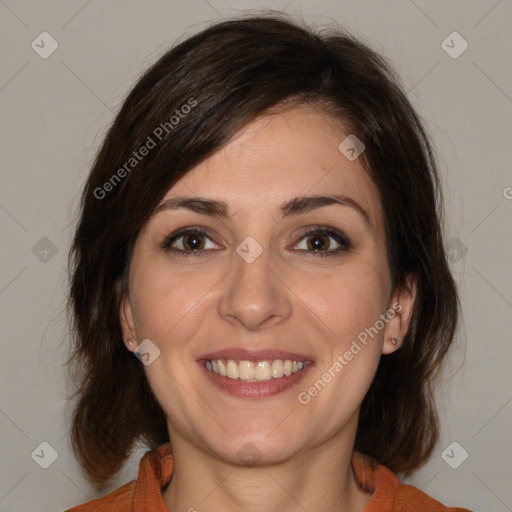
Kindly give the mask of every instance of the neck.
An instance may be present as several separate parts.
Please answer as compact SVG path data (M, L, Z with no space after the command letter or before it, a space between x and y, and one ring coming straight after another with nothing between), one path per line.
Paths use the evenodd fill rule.
M164 502L169 511L182 511L207 510L211 512L242 510L246 512L266 511L271 512L303 512L307 510L321 510L362 512L372 495L361 490L352 469L351 462L353 439L348 443L335 439L315 449L301 452L288 460L277 464L250 467L235 465L208 454L175 435L172 435L174 468L172 480L162 493Z

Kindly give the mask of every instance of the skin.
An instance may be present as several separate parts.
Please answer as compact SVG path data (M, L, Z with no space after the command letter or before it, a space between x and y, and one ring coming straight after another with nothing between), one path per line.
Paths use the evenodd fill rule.
M415 295L414 281L392 294L382 209L377 190L358 160L349 161L337 148L347 135L332 119L303 104L286 112L259 117L233 138L230 143L190 171L166 195L163 200L178 196L205 197L228 202L231 216L222 219L186 210L162 210L150 218L136 240L129 276L129 296L123 300L120 319L127 349L134 350L127 340L151 340L161 353L145 370L152 389L166 413L175 466L172 481L162 494L168 510L251 511L363 510L373 495L360 489L350 465L360 405L372 381L381 356L393 358L392 336L401 341L407 333ZM228 347L273 348L312 356L314 367L294 388L268 398L238 398L216 388L195 361L208 352ZM297 401L299 392L306 391L348 349L359 333L371 326L398 301L402 308L306 406ZM280 205L291 198L307 195L328 195L334 192L346 195L358 202L368 214L371 227L360 213L348 206L328 205L298 216L280 218ZM351 250L320 258L302 235L316 224L343 232L354 245ZM187 226L206 228L211 239L201 238L204 257L183 257L159 246L168 235ZM248 264L235 250L248 235L254 238L264 250L256 260ZM243 464L238 453L250 443L256 447L259 459L252 467ZM335 249L341 245L327 234L320 251ZM191 251L190 236L175 240L174 247Z

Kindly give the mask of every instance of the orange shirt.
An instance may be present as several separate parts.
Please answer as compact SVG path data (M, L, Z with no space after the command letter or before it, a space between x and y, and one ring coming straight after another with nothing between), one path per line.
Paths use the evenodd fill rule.
M132 481L105 496L64 511L66 512L169 512L163 501L161 491L171 478L173 467L173 462L170 444L166 443L154 450L146 452L140 462L137 480ZM354 451L352 455L352 464L357 479L364 489L373 492L373 496L363 512L472 512L464 508L446 507L415 487L410 485L401 483L393 472L370 457Z

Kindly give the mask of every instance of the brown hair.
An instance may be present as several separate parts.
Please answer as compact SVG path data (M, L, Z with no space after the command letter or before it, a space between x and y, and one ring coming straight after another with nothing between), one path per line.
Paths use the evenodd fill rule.
M417 282L417 294L409 331L399 352L381 358L377 373L362 404L354 449L370 455L394 471L408 474L426 462L437 442L439 426L433 394L434 381L455 335L459 313L459 298L448 266L442 231L442 195L432 145L420 119L406 97L401 82L385 59L337 25L318 32L278 12L269 11L216 23L170 49L140 77L117 114L96 157L81 197L80 217L69 256L71 278L69 308L74 343L67 363L75 370L77 400L72 417L71 439L73 448L89 479L102 488L121 468L139 440L152 449L169 441L165 415L149 386L142 365L123 344L119 318L120 299L126 294L130 254L139 231L166 192L189 170L227 143L239 129L273 107L310 103L337 120L366 145L361 161L378 189L384 213L388 258L393 288L406 285L406 276L413 275Z

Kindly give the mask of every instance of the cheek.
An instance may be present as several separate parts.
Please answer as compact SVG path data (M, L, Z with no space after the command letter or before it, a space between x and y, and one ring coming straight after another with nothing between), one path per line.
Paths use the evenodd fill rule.
M374 327L382 327L379 317L385 312L387 287L379 268L374 265L355 266L339 268L329 276L304 283L296 294L303 299L308 309L314 313L313 317L320 331L325 333L323 354L318 363L318 368L310 382L299 390L306 393L304 400L313 399L318 406L330 407L334 413L333 421L346 412L355 409L362 400L374 376L381 357L383 340L383 330Z
M380 314L384 312L387 289L376 268L368 266L348 267L340 268L323 277L317 277L313 280L296 282L295 289L308 308L321 320L325 327L326 332L333 341L333 347L337 345L341 348L350 340L358 335L361 331L375 324Z
M330 417L325 419L323 428L335 430L339 424L343 424L358 409L374 378L382 354L383 330L374 330L384 306L383 294L375 274L354 272L340 274L338 278L330 278L323 289L319 281L308 298L308 305L321 320L317 325L329 335L324 340L324 349L315 372L299 390L298 399L301 404L306 404L310 411L330 411Z
M169 418L177 411L186 411L193 410L195 404L201 401L194 387L194 379L197 379L195 364L190 355L193 351L193 345L204 318L204 306L208 301L207 293L214 283L208 284L209 279L194 279L184 273L170 272L169 265L164 265L154 260L146 265L140 260L132 275L131 288L133 315L136 327L138 340L150 339L160 350L158 360L145 368L146 376L155 395ZM196 414L200 416L200 412L194 410L191 415ZM182 388L188 389L187 393L183 393ZM191 401L190 396L196 397Z
M194 335L204 321L205 313L205 307L211 307L211 293L219 279L216 273L205 271L199 274L189 269L178 272L172 269L167 261L159 261L155 258L151 261L145 261L141 258L135 268L130 285L132 298L133 314L138 338L143 339L148 338L158 345L163 352L176 353L195 338Z

